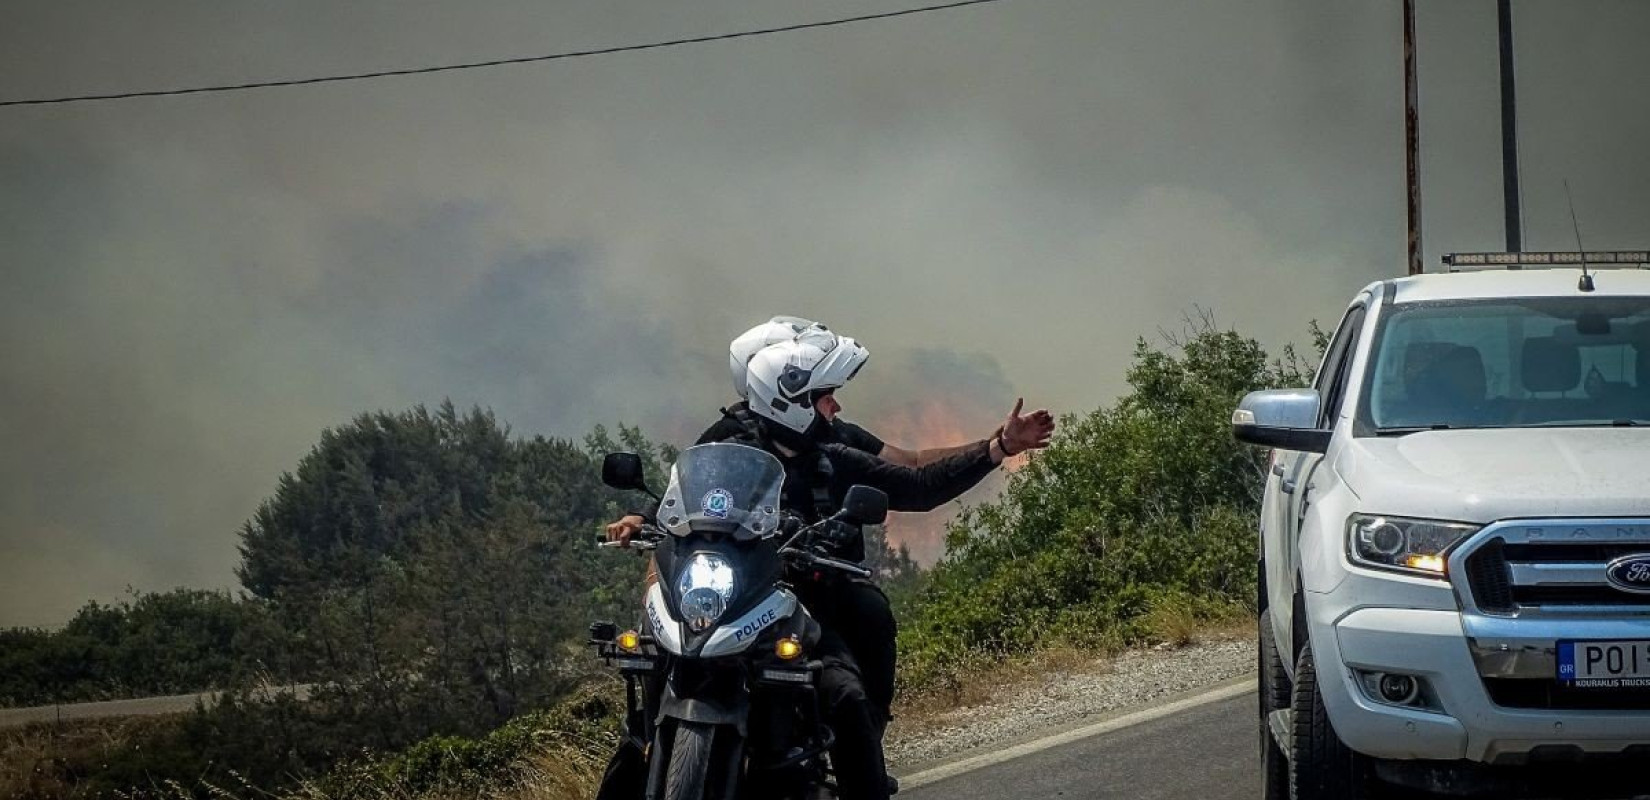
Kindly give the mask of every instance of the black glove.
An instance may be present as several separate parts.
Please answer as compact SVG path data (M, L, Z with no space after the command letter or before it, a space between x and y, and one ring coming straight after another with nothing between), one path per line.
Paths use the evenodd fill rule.
M860 527L838 520L832 520L825 523L821 531L821 539L831 550L839 552L849 546L861 536Z
M778 533L786 540L795 535L801 530L804 524L801 519L793 515L787 513L781 518L778 529Z

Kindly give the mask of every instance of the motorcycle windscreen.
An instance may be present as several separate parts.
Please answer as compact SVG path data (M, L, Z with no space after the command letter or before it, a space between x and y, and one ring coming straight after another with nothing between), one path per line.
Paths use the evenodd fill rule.
M695 531L727 533L738 539L750 539L771 535L777 527L780 497L785 476L783 466L773 455L751 446L729 443L709 443L686 448L672 467L670 482L657 513L658 522L677 536L686 536Z

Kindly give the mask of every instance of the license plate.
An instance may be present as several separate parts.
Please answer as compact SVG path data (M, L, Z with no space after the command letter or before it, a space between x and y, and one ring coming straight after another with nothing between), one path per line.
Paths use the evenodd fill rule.
M1557 665L1559 681L1580 688L1631 688L1650 687L1650 640L1626 641L1590 641L1558 642Z

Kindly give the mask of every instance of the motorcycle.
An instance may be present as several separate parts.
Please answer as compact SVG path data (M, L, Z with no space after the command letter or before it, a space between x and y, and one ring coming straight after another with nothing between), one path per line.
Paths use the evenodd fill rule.
M627 702L624 736L647 757L647 800L739 800L743 798L809 799L835 797L828 753L835 736L822 717L818 683L823 664L810 656L820 639L820 627L784 579L790 570L870 577L870 570L831 556L831 545L850 527L884 522L888 496L872 487L852 486L839 513L808 526L780 507L784 468L774 456L755 447L717 442L684 449L673 466L669 485L662 499L647 487L638 455L614 452L603 460L603 482L614 488L644 492L659 502L657 516L645 524L630 546L654 552L660 579L646 589L642 629L620 632L613 622L592 624L590 644L625 679Z

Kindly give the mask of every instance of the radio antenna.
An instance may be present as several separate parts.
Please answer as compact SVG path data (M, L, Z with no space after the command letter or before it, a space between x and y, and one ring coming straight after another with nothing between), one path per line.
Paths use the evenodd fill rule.
M1574 208L1573 201L1567 179L1563 181L1577 243L1583 273L1578 283L1578 290L1584 292L1592 292L1595 288L1593 279L1587 268L1586 253L1583 245L1578 223Z

